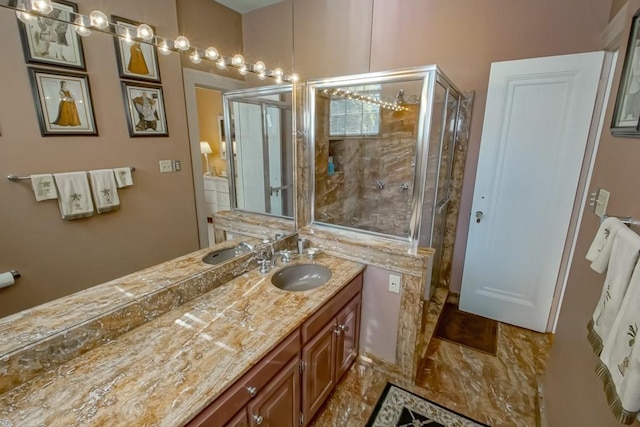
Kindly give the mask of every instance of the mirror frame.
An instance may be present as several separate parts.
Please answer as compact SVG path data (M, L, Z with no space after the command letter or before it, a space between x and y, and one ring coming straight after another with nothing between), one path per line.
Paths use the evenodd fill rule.
M292 226L295 226L297 217L296 201L298 196L297 178L296 167L297 163L296 146L296 123L295 119L296 115L296 107L295 88L293 84L278 84L230 91L223 93L223 107L225 134L232 135L231 127L230 108L231 103L237 101L246 101L250 98L258 98L273 95L278 95L287 93L291 94L291 127L290 132L292 143L291 147L293 162L292 166L293 170L292 194L293 200L293 216L286 216L276 215L268 213L251 211L238 208L236 186L236 174L234 158L233 144L230 137L225 139L227 154L227 166L229 182L230 210L265 216L292 221Z
M310 170L312 171L310 200L311 206L311 224L326 229L338 229L409 244L411 253L416 253L419 241L426 180L427 159L429 146L429 138L432 126L432 116L436 81L460 95L461 93L436 65L430 65L419 67L415 67L378 72L312 80L306 82L307 87L304 111L305 133L308 137ZM413 190L411 201L409 229L409 234L406 238L398 236L316 221L315 216L315 198L316 186L315 171L316 131L316 94L318 90L348 86L357 86L373 84L396 83L406 81L419 81L423 82L420 97L420 110L416 140L416 151Z

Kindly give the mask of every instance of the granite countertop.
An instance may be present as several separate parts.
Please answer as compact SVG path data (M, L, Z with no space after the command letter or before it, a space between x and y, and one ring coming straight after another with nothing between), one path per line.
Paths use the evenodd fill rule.
M271 286L270 277L281 267L277 267L265 276L254 269L107 343L43 373L29 381L14 388L0 396L0 426L91 425L120 426L181 426L195 416L353 278L364 269L364 265L322 253L312 262L328 266L333 272L331 280L319 288L304 292L286 292ZM310 260L293 260L289 265Z

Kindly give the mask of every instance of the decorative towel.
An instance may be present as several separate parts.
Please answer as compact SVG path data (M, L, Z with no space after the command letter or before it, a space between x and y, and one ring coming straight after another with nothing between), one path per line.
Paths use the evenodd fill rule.
M610 257L612 245L616 234L620 229L625 228L625 225L619 220L613 217L609 217L602 222L588 251L586 257L587 260L592 261L591 268L598 273L604 273L607 269Z
M91 187L96 207L98 213L103 213L119 209L120 205L119 197L117 192L116 183L113 169L103 169L101 170L93 170L89 172L91 183Z
M53 176L52 174L39 174L35 175L31 175L30 177L32 185L36 200L39 201L54 199L57 199L58 195L56 189Z
M616 316L619 311L640 254L640 237L626 226L618 231L613 240L609 265L601 296L588 327L588 338L596 355L599 355L608 336Z
M118 188L121 188L133 185L132 175L130 167L125 167L121 168L117 168L113 169Z
M606 339L596 372L603 382L606 396L610 407L618 422L625 424L632 424L640 410L640 339L636 339L640 322L640 266L636 266L619 312L613 324L608 338Z
M63 220L70 220L93 216L94 210L86 171L66 173L54 174L56 184L59 196L58 200Z

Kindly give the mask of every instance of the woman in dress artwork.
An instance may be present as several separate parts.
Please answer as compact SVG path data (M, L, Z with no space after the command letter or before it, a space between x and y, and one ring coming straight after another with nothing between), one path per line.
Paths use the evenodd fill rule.
M60 99L58 112L58 116L53 124L60 126L80 126L81 124L74 96L71 93L67 86L67 82L61 79L60 84L60 92L59 90Z
M145 75L149 75L149 70L144 57L141 46L141 42L134 42L130 48L130 59L127 68L129 72L136 74Z

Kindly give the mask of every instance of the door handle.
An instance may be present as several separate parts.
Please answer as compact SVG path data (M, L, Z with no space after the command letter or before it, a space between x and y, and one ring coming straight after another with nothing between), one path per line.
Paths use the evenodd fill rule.
M477 224L478 223L480 223L483 218L484 215L482 211L476 211L475 216Z

